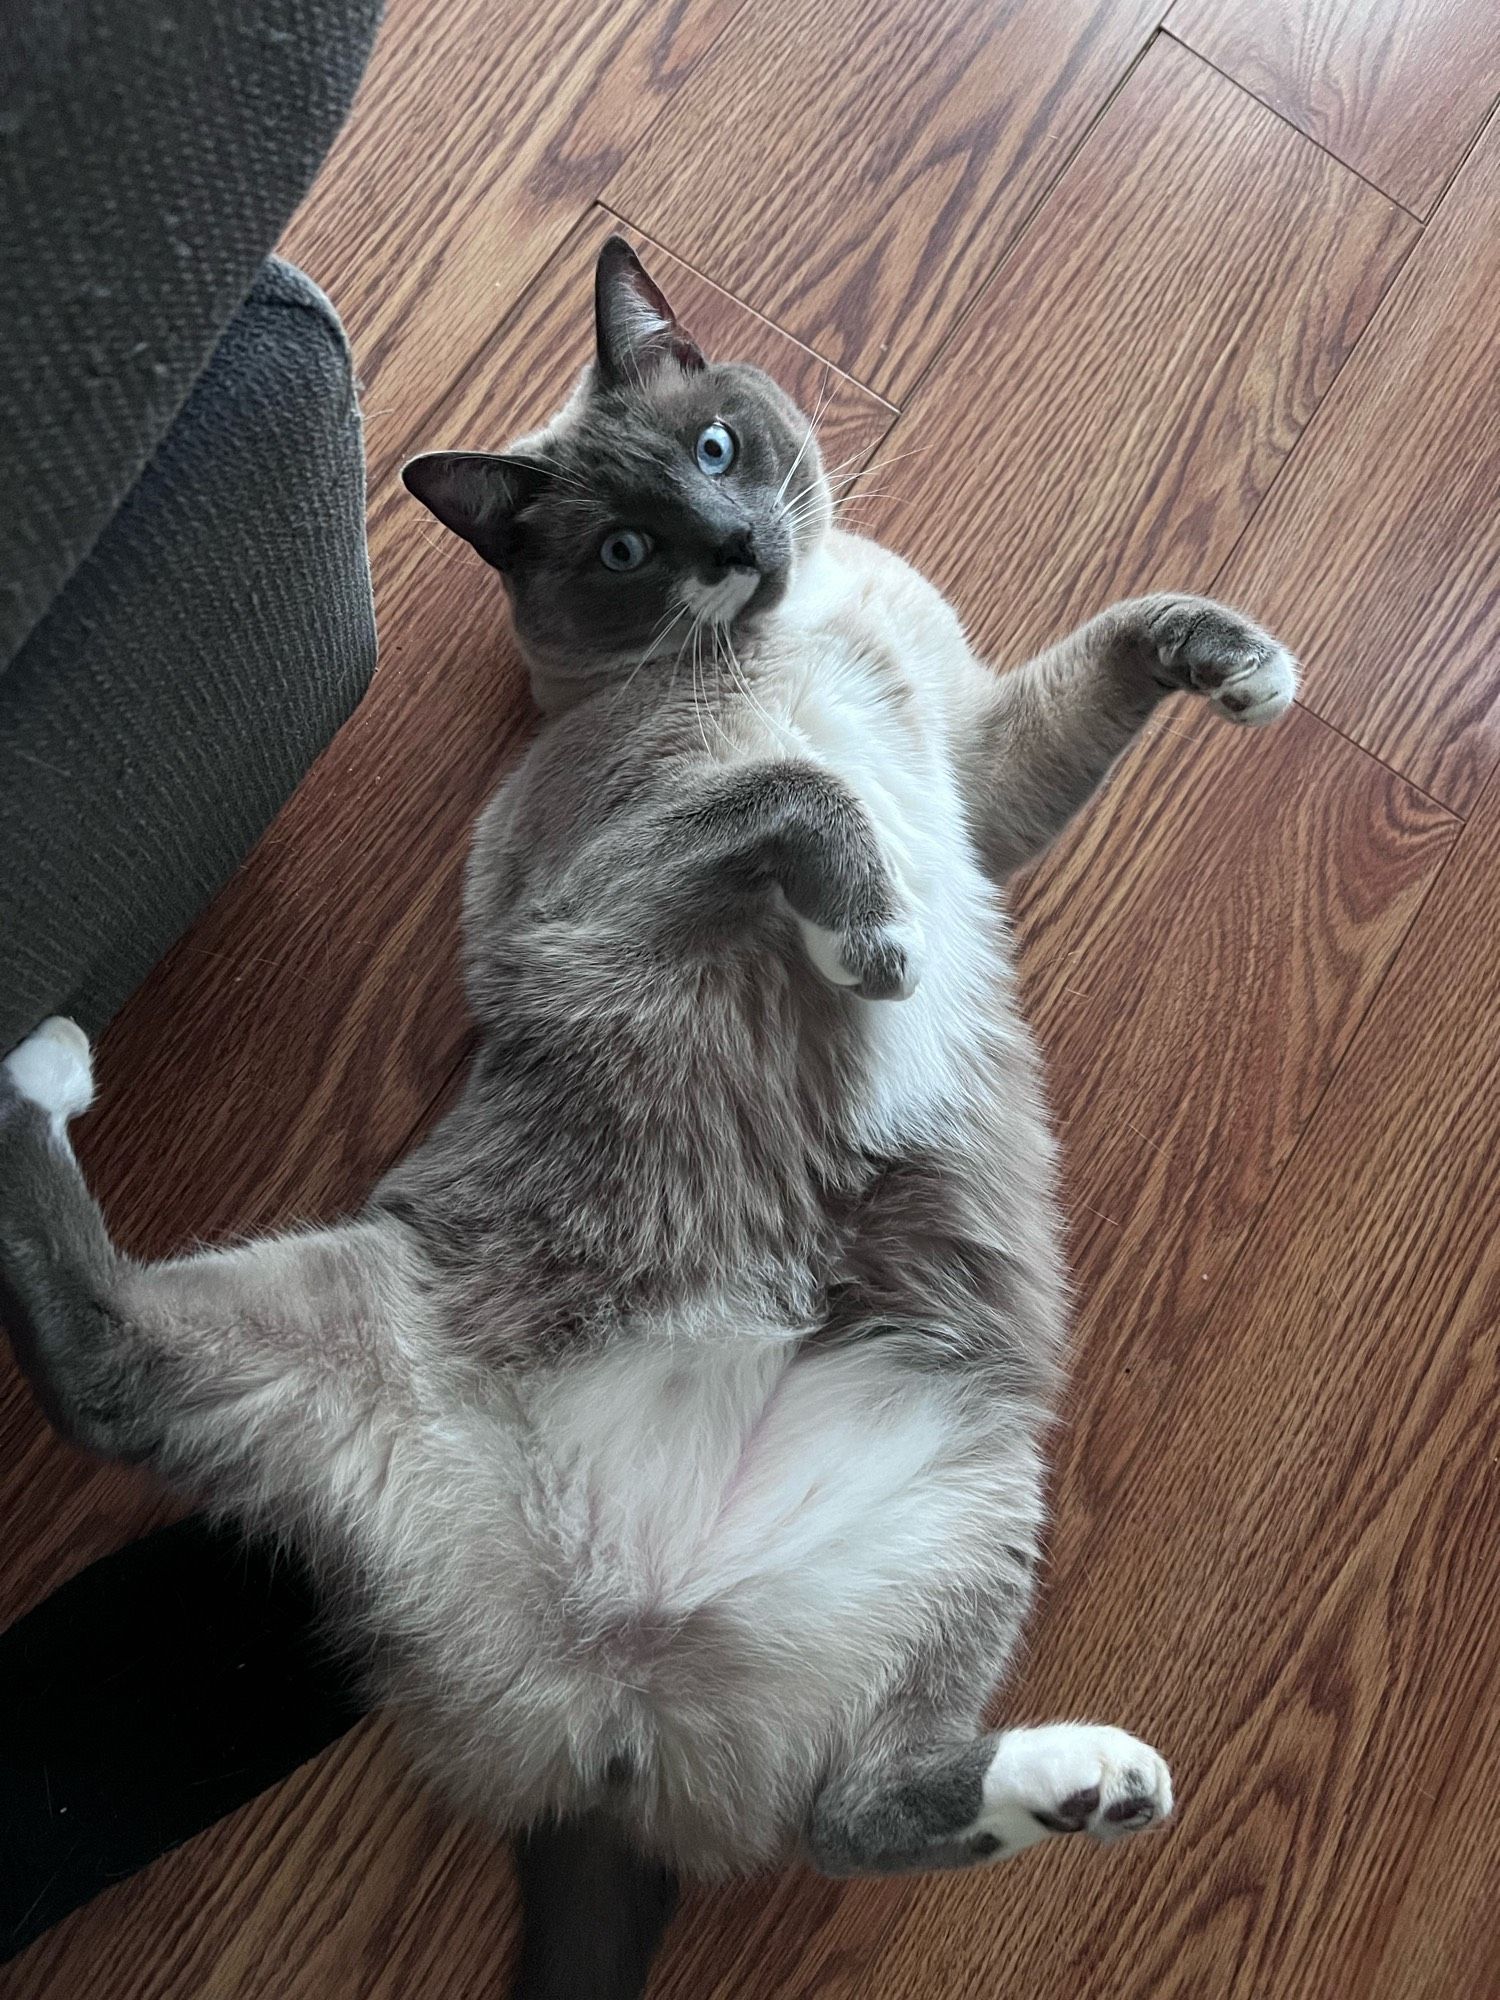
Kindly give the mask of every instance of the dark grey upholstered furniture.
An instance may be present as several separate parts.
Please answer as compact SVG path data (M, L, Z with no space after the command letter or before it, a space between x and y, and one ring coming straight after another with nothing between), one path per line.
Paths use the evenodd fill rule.
M228 876L361 694L373 669L375 640L365 547L362 439L348 348L333 309L306 277L269 254L339 128L367 58L380 0L4 0L0 16L0 1052L53 1011L99 1026Z
M228 875L362 692L374 665L360 425L347 346L331 306L304 276L269 255L345 115L372 41L380 0L0 0L0 1054L53 1010L98 1027ZM309 1587L295 1565L191 1519L93 1564L0 1636L0 1960L92 1895L263 1789L349 1726L361 1707L349 1675L320 1645Z

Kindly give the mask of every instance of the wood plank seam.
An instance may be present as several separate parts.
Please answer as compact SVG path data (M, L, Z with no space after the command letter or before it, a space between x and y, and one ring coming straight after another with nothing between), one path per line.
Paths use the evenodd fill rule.
M1018 251L1058 189L1070 173L1098 127L1160 37L1170 0L1165 0L1155 28L1147 34L1079 134L1075 145L1065 156L1051 182L1039 192L998 259L974 287L971 296L906 391L903 408L915 403L923 387Z
M1485 139L1492 125L1500 121L1500 93L1495 99L1455 161L1454 165L1433 202L1424 227L1435 219L1473 154Z
M1107 114L1122 90L1158 41L1168 41L1220 77L1240 94L1269 112L1300 140L1328 158L1339 170L1368 188L1392 209L1404 215L1416 225L1417 233L1382 295L1371 322L1378 317L1405 267L1406 261L1418 241L1425 226L1404 207L1353 170L1268 105L1174 36L1163 26L1159 26L1145 42L1125 70L1070 154L1054 180L1031 208L1006 251L976 290L969 303L957 318L927 364L913 383L907 397L907 403L913 402L931 374L936 370L951 347L1008 265L1015 257L1058 188L1072 170L1084 147L1088 143L1101 119ZM1266 496L1262 497L1261 506L1295 452L1295 446L1275 476ZM1334 384L1330 383L1322 401L1326 400ZM1367 326L1360 338L1369 330Z
M1299 696L1294 705L1303 712L1311 716L1354 749L1386 770L1407 788L1424 799L1437 811L1451 818L1461 827L1466 823L1476 808L1465 811L1438 797L1367 745L1360 742L1316 710L1312 709ZM1228 563L1229 558L1216 575L1214 591L1218 590L1217 577L1223 575Z
M551 264L550 257L525 281L487 337L409 428L413 440L421 434L436 435L445 411L464 396L508 336L514 321L523 314L534 293L548 282ZM582 208L569 226L565 243L593 212L605 216L639 236L647 246L675 258L743 310L802 351L834 377L844 381L889 412L893 423L902 413L898 407L723 286L710 275L699 270L620 213L597 199ZM588 300L580 300L580 314L587 309ZM879 449L879 440L870 450Z
M1246 85L1192 45L1173 33L1169 25L1164 25L1160 32L1163 38L1172 41L1221 77L1234 88L1252 99L1296 134L1303 141L1331 160L1344 172L1359 181L1391 206L1407 216L1421 230L1431 218L1419 215L1289 118L1276 106Z
M904 405L898 404L863 382L733 291L720 280L654 237L638 223L601 198L592 206L643 240L648 258L651 247L674 258L704 282L713 286L742 310L794 345L835 376L846 382L890 412L893 419L902 415ZM710 357L729 360L734 356ZM871 451L879 449L878 442Z

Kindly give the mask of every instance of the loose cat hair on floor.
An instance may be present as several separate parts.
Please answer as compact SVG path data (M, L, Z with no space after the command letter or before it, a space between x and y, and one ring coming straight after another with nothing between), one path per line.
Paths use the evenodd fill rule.
M92 1093L88 1044L68 1022L44 1024L0 1073L0 1310L44 1408L81 1445L145 1462L229 1515L297 1542L425 1767L460 1805L517 1836L529 1921L518 1990L547 1998L638 1995L679 1875L718 1876L804 1857L831 1874L972 1866L1075 1831L1108 1841L1164 1819L1173 1801L1163 1759L1116 1727L982 1727L1031 1603L1042 1523L1042 1445L1064 1352L1066 1296L1039 1062L1018 1011L1001 884L1055 836L1164 698L1196 692L1230 722L1269 723L1293 700L1293 661L1235 611L1174 593L1119 603L1025 666L998 677L977 662L948 603L894 554L837 528L813 427L759 370L707 362L627 245L612 239L596 270L597 355L559 415L505 453L431 452L406 467L410 490L501 573L544 723L479 820L466 884L464 956L479 1046L457 1105L348 1222L142 1267L114 1251L64 1135Z

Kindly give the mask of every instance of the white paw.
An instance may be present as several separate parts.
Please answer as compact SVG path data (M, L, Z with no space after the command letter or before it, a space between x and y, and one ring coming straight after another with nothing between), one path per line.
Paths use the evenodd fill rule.
M93 1094L90 1048L86 1035L75 1023L62 1017L52 1017L40 1026L4 1060L3 1070L19 1093L49 1112L59 1129L90 1106Z
M1152 1747L1114 1727L1077 1723L1056 1723L1004 1732L984 1781L982 1814L963 1837L971 1852L1000 1859L1056 1834L1087 1833L1100 1842L1111 1842L1163 1822L1173 1810L1170 1771Z
M907 999L917 987L925 943L921 928L912 917L845 933L825 928L799 916L797 920L811 963L825 980L872 1000Z
M1298 686L1297 663L1277 640L1236 611L1207 599L1164 596L1151 602L1149 625L1159 661L1174 685L1203 694L1224 719L1242 726L1259 726L1275 721L1292 705Z

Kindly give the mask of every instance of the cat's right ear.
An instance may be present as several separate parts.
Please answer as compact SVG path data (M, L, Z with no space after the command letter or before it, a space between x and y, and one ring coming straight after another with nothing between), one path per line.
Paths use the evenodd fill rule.
M614 235L604 243L597 260L595 275L596 364L598 380L608 389L645 381L661 363L670 360L689 373L705 368L705 356L682 324L628 242Z
M517 546L516 516L540 491L550 477L548 467L535 461L506 454L442 451L423 454L405 463L401 476L407 488L448 528L468 541L486 561L502 571L511 565Z

